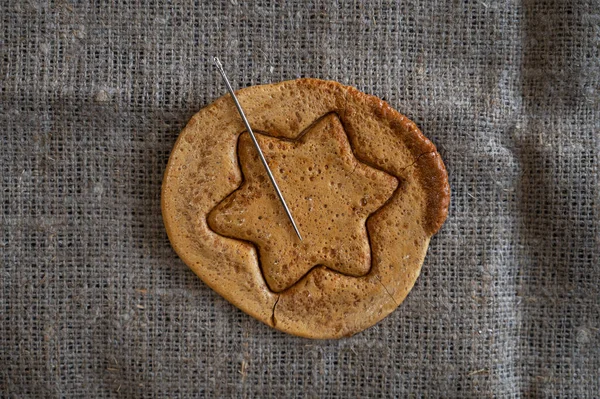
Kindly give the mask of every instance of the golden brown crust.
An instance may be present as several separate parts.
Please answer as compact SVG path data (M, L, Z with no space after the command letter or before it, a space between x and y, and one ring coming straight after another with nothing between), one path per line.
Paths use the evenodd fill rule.
M428 234L433 235L440 229L447 217L450 200L450 191L446 169L439 153L435 152L429 152L419 156L416 162L415 167L419 181L425 192L425 196L427 199L427 214L424 222L427 229Z
M286 332L312 338L334 338L351 335L374 324L394 310L410 291L420 271L430 238L440 227L447 215L449 192L446 170L433 144L425 138L413 123L381 100L337 83L311 79L302 79L270 85L256 86L236 92L255 130L277 137L294 139L318 119L331 112L339 116L357 159L396 177L400 184L387 203L368 218L367 223L372 255L371 269L367 275L360 277L346 276L321 266L316 267L293 286L278 294L271 291L262 276L255 247L247 242L221 236L208 227L207 216L210 211L241 184L242 177L237 160L236 143L244 128L229 97L222 97L195 115L182 132L172 152L163 182L162 207L166 229L175 250L187 265L211 287L239 308L267 324Z

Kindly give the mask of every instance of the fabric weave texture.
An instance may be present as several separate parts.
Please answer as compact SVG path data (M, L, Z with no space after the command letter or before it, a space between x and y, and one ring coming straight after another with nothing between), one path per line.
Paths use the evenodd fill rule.
M324 2L292 0L287 2L174 0L88 1L2 1L0 16L0 396L12 398L83 397L249 397L298 398L399 397L598 398L600 393L600 4L596 1L529 0ZM304 77L336 80L382 98L414 121L437 146L448 168L452 197L449 219L432 241L420 278L404 303L381 323L348 339L313 342L273 330L238 310L201 282L176 256L167 238L161 217L160 192L164 169L175 140L192 115L227 91L211 62L214 55L220 56L236 88Z

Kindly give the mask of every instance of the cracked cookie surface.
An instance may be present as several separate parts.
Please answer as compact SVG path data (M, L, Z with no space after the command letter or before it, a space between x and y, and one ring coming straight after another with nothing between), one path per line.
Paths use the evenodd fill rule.
M301 217L301 229L307 238L310 231L315 238L303 251L292 230L267 180L260 181L261 166L252 157L252 147L248 145L244 127L229 96L224 96L202 110L191 119L174 146L163 181L162 208L166 229L174 249L186 264L206 283L240 309L269 325L292 334L314 338L335 338L351 335L374 324L389 314L404 300L419 274L430 238L440 227L447 215L449 192L446 170L433 144L423 136L414 124L379 99L338 83L311 79L301 79L276 84L252 87L238 91L237 95L254 129L270 136L259 136L269 153L269 162L284 193L294 189L292 210L312 217ZM313 163L289 162L288 157L303 157L301 149L317 136L324 150ZM339 206L357 214L351 223L339 222L333 239L327 239L326 228L337 222L330 211ZM262 190L261 200L242 206L242 201L231 201L237 194L242 200L244 185L253 181L257 192ZM340 180L342 185L335 195L317 200L313 196L327 191L318 185ZM262 200L260 212L272 224L271 239L261 233L268 223L251 223ZM284 253L290 273L286 273L274 263L286 248L293 248L298 243L297 252ZM331 251L337 245L359 245L344 257ZM249 160L243 175L237 156ZM340 162L337 177L329 174L334 162ZM264 251L269 246L271 269L265 268L267 257ZM235 226L240 215L244 215L244 230ZM361 178L354 188L352 178L357 172ZM352 236L362 229L363 237L353 241ZM315 185L303 185L302 177ZM326 204L328 208L316 209L317 204ZM350 232L343 243L343 231ZM246 186L247 201L252 196Z

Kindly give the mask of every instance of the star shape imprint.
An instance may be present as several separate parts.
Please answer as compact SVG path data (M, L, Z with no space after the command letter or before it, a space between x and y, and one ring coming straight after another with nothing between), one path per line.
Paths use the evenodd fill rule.
M217 233L231 238L249 241L256 245L264 278L272 291L281 292L292 286L308 274L313 267L322 265L343 274L357 277L368 274L371 266L371 252L366 224L366 219L384 205L399 184L395 177L358 161L355 157L341 122L335 113L330 113L320 119L294 141L280 139L260 134L256 136L277 182L280 187L303 236L303 242L296 236L247 132L241 135L238 142L238 157L244 179L241 185L214 208L208 216L209 226Z

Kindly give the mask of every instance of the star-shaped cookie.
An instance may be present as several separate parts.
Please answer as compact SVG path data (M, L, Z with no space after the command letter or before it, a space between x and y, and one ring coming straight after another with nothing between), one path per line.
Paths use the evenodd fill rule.
M395 177L358 161L355 157L343 127L336 114L332 113L320 119L297 139L293 141L257 134L257 138L277 182L280 187L303 236L303 242L298 239L269 180L248 133L243 133L238 140L238 156L244 180L240 187L223 200L209 213L208 220L210 228L224 236L249 241L256 244L264 277L271 291L280 292L292 286L319 264L346 275L361 276L369 272L371 264L371 253L366 223L367 217L385 204L399 184Z

